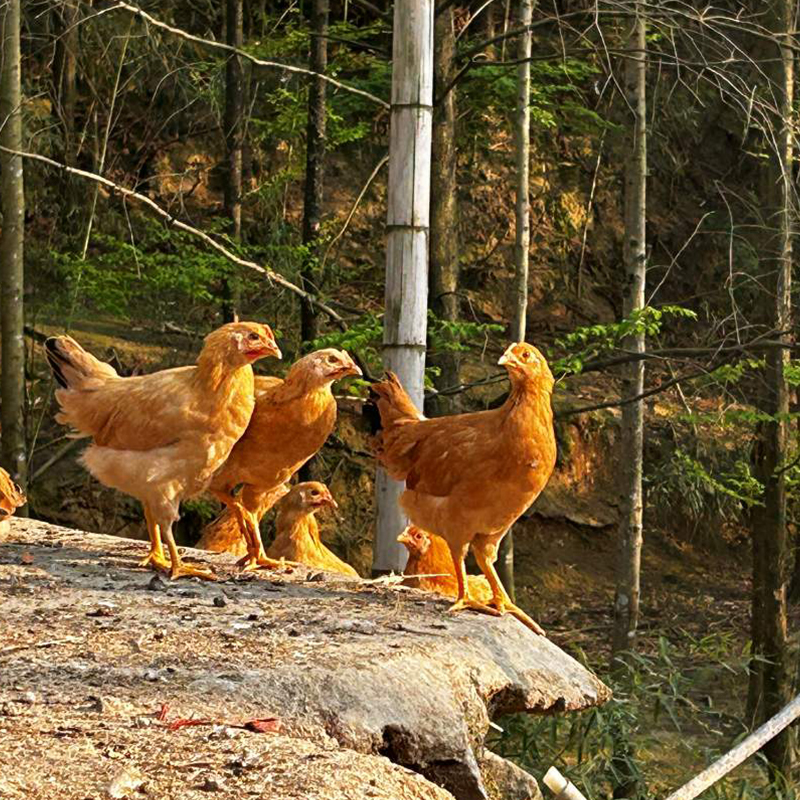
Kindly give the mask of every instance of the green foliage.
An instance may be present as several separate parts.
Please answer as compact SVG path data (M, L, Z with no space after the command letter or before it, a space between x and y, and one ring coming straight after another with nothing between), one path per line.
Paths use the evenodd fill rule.
M762 505L763 486L753 475L746 454L738 454L729 466L718 464L708 466L679 446L666 462L658 465L647 474L648 498L657 513L663 514L664 518L674 517L675 509L679 508L695 527L704 519L712 517L728 520L742 520L744 511L755 505Z
M641 791L633 800L662 796L693 776L707 764L697 762L698 749L708 764L748 731L730 715L730 698L740 696L732 688L746 684L749 654L731 633L713 633L698 638L683 630L674 642L660 635L648 654L628 653L624 672L609 682L615 697L603 706L577 714L554 716L511 715L498 720L503 733L490 735L490 749L510 759L539 778L553 764L589 798L611 797L611 788L624 776L638 776ZM769 784L767 773L752 767L721 780L707 795L718 800L764 800L797 798ZM665 758L673 774L665 776ZM620 741L633 747L619 747Z
M591 60L572 57L550 61L531 61L530 109L532 134L555 129L573 134L595 134L612 125L584 102L584 96L590 84L601 71ZM471 138L483 129L489 116L509 121L516 104L517 80L515 67L500 68L487 66L478 66L473 68L459 86L459 107L465 109L463 133Z
M648 306L633 312L630 316L618 322L581 327L564 337L555 341L557 345L568 351L573 351L569 355L551 362L554 374L580 374L586 361L620 346L626 337L641 334L652 337L661 333L667 318L672 317L681 319L696 320L698 315L692 310L679 306L668 305L657 308Z
M195 239L188 234L168 230L159 223L145 218L141 222L132 241L99 231L94 231L87 257L84 261L78 252L67 250L51 252L56 271L56 277L67 289L59 299L62 304L75 299L78 308L115 316L125 320L140 318L165 318L179 310L182 319L192 305L203 306L214 301L221 279L231 274L232 265L226 258L202 245L198 246ZM209 226L210 231L222 227L223 221Z
M334 331L320 336L306 347L311 350L327 347L334 347L356 352L375 374L379 374L382 368L380 350L383 338L383 316L367 313L361 317L345 331ZM503 326L494 324L457 321L453 322L442 320L429 310L428 315L428 342L430 351L464 352L477 343L485 342L490 333L503 332ZM435 368L426 367L426 386L432 385L431 378Z

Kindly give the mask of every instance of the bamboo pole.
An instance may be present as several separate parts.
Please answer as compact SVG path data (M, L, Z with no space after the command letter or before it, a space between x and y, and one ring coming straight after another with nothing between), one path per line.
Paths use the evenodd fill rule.
M383 354L384 366L396 373L418 408L422 410L427 320L427 285L433 85L433 50L434 0L396 0L394 12L391 122L387 222L387 249ZM395 538L407 523L397 503L404 484L390 479L380 468L376 480L377 527L373 559L373 573L403 570L407 557L405 549Z
M733 749L713 763L705 770L669 796L665 800L692 800L743 762L776 736L800 716L800 694L795 699Z
M755 753L800 717L800 694L779 712L727 753L714 762L702 772L667 797L665 800L693 800ZM550 767L542 782L555 794L557 800L586 800L583 794L554 767Z

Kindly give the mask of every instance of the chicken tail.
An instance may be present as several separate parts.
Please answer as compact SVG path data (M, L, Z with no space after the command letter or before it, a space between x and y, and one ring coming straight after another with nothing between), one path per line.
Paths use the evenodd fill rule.
M411 420L416 421L424 419L405 390L397 376L392 372L387 372L385 380L370 386L370 398L364 406L364 415L373 425L373 434L391 427L398 422Z
M82 390L95 388L107 379L119 377L117 372L110 364L100 361L81 347L75 340L68 336L49 337L44 343L45 353L49 365L57 382L63 389L74 390Z

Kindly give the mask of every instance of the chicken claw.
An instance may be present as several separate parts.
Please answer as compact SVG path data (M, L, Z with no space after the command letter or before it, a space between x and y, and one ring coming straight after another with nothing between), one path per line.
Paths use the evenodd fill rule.
M181 577L198 577L205 580L216 581L217 577L211 570L199 567L195 567L181 562L169 568L170 579L175 580Z
M516 618L535 633L547 637L543 628L520 608L514 604L502 598L495 598L492 602L498 613L503 614L510 614Z
M155 549L151 549L147 556L138 563L138 566L143 567L151 567L157 570L166 572L170 571L170 562L165 557L163 550Z
M301 566L297 562L287 561L283 559L276 560L263 555L252 557L248 554L235 563L241 567L243 572L255 571L261 569L290 569L297 566Z
M466 609L470 609L494 616L502 616L501 612L490 606L489 606L465 596L460 598L453 603L447 611L454 613Z

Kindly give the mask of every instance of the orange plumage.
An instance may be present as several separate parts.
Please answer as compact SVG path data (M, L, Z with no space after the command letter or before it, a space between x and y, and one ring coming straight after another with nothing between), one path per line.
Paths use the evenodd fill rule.
M511 613L537 632L542 632L539 626L511 602L494 569L498 545L509 528L539 495L552 473L557 456L551 401L554 379L545 359L537 349L523 342L511 345L498 362L508 370L511 385L508 399L501 407L481 412L423 420L395 375L372 387L383 428L376 438L377 456L393 478L407 482L399 502L413 524L441 536L448 544L454 563L459 594L453 610L471 607L485 611L490 608L467 595L464 560L471 545L479 566L492 587L493 597L490 605L495 613Z
M274 378L256 378L256 405L249 427L211 483L210 491L227 506L226 511L205 529L197 546L218 551L234 549L243 536L247 544L246 570L260 566L277 566L277 562L267 557L263 550L258 527L259 520L277 499L274 492L291 478L323 445L335 426L337 411L332 389L333 381L362 373L346 352L327 348L308 355L295 362L284 381ZM234 496L234 488L243 484L241 492Z
M326 485L316 482L304 482L295 485L278 504L277 533L274 541L267 551L267 556L274 559L284 559L304 564L309 566L353 576L359 575L354 568L339 558L321 542L318 524L315 515L317 511L323 508L337 508L337 505Z
M403 573L409 578L404 583L409 586L455 598L458 596L458 583L450 550L446 542L440 537L409 524L398 537L398 541L406 546L410 556ZM492 598L491 587L484 576L467 575L468 595L473 599L481 603L489 603Z
M15 484L6 470L0 467L0 521L8 517L12 516L17 508L25 504L26 500L25 495L19 487Z
M211 573L182 564L170 527L178 517L179 501L202 492L246 429L255 404L252 362L267 355L281 356L271 330L262 324L242 322L225 325L207 336L196 365L131 377L120 377L110 365L97 360L68 335L48 339L45 344L47 359L61 388L55 392L61 410L56 419L76 430L74 435L91 437L92 443L82 456L83 463L100 482L139 499L143 504L151 542L150 553L142 564L170 570L172 578L190 574L210 579ZM170 551L170 562L165 559L162 544L163 535Z

